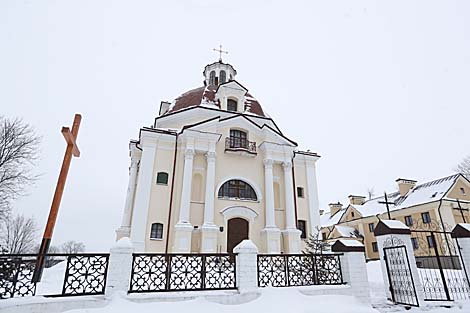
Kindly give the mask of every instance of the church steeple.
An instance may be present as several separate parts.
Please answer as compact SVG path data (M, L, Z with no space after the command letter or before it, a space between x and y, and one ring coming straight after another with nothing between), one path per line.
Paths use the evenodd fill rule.
M222 58L222 53L228 54L228 52L222 50L222 44L219 49L212 49L219 53L219 60L211 64L206 65L203 72L204 78L205 78L204 82L204 86L217 85L233 80L237 73L233 66L227 63L223 63Z

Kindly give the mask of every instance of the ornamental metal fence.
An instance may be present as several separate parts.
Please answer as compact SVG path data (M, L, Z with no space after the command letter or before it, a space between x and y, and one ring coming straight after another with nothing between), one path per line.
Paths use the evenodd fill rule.
M154 292L177 291L204 290L213 290L236 289L236 269L234 256L229 254L133 254L133 261L129 293Z
M304 286L317 285L337 285L344 284L341 269L340 254L292 254L288 255L282 254L265 254L263 255L258 255L258 287L265 287L269 286L274 287Z
M66 262L65 271L62 286L62 291L54 294L44 294L44 296L56 297L57 296L72 296L95 295L104 294L105 289L109 258L109 254L96 254L85 253L81 254L49 254L45 256L45 261L46 267L62 262ZM34 296L37 292L37 288L39 283L33 282L33 276L35 269L38 255L30 254L11 254L9 255L0 255L0 299L29 296Z

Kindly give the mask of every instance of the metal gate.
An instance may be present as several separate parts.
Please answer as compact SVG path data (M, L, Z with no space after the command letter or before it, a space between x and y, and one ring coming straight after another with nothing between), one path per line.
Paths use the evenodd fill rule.
M394 302L400 304L414 306L419 306L418 300L408 257L407 250L405 245L399 245L397 246L391 246L383 248L387 272L392 300Z
M412 230L411 237L415 257L420 279L423 286L425 300L430 301L449 301L466 299L470 299L470 287L466 269L461 259L460 248L456 239L451 237L451 233L448 231L435 226L433 230ZM431 225L427 226L431 229Z

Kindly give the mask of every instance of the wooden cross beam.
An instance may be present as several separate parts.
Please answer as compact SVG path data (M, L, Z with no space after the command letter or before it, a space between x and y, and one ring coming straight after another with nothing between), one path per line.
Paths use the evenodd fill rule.
M79 157L80 153L76 141L81 121L81 114L75 114L72 130L67 127L63 127L61 131L67 143L67 145L54 195L47 222L37 259L35 271L33 277L33 282L40 282L44 265L44 260L48 252L59 209L67 177L71 162L72 156Z
M385 201L380 201L377 203L382 204L386 204L387 213L388 215L388 219L391 220L391 216L390 211L389 204L394 204L392 205L396 204L393 202L389 202L387 196L386 192L384 192L384 195Z

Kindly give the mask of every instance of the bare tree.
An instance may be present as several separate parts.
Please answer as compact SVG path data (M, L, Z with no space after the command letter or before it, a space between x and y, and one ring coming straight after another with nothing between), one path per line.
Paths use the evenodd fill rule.
M304 251L302 251L306 254L320 254L324 251L329 249L329 244L325 241L320 238L320 234L321 234L318 230L316 233L310 234L306 241L306 246Z
M78 242L71 240L72 241L68 241L61 245L60 249L62 253L71 254L75 254L80 253L85 251L85 246L82 242Z
M8 217L3 223L1 230L0 240L2 248L2 250L6 251L11 254L34 253L34 248L38 238L37 235L37 229L35 221L32 217L26 217L22 215L18 215L14 217Z
M457 165L457 166L455 169L456 172L461 173L470 179L470 155L466 157Z
M6 218L10 209L11 201L22 195L26 187L35 181L37 176L32 173L33 166L38 156L40 137L36 135L33 128L20 119L10 119L0 116L0 218Z
M374 198L375 194L374 188L370 187L372 188L369 188L367 189L368 199L371 200L373 196Z

